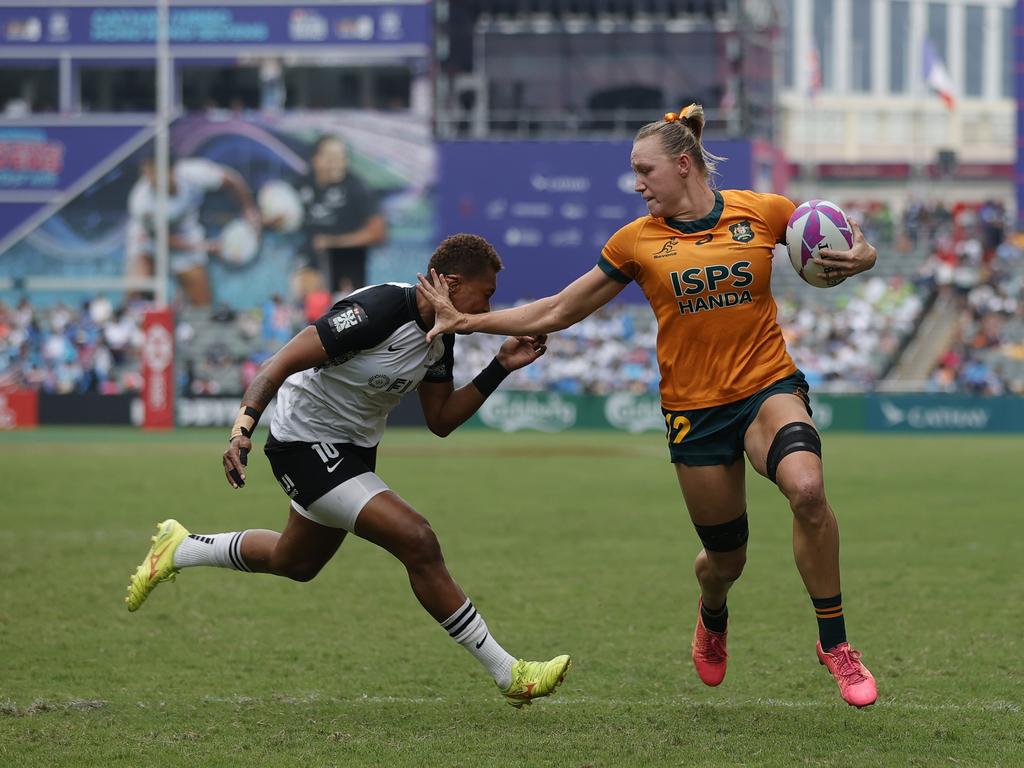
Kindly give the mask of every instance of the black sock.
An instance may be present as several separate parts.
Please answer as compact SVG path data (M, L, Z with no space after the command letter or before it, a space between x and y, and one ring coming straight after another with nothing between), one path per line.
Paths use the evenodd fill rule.
M828 651L847 641L841 597L841 593L833 597L825 598L812 598L812 602L815 608L819 632L819 638L822 649Z
M727 628L728 614L727 604L725 603L716 611L711 611L704 605L702 600L700 608L700 613L702 622L707 630L718 633L725 633Z

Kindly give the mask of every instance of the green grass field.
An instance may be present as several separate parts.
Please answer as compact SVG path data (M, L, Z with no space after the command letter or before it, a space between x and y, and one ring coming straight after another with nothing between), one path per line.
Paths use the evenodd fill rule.
M139 613L129 615L122 602L127 576L145 552L156 521L174 515L197 533L281 526L288 506L262 455L253 457L246 490L233 493L221 476L222 430L143 435L134 430L42 430L0 436L0 766L675 766L735 765L816 766L1024 766L1024 643L1024 541L1019 528L1024 492L1021 438L825 436L827 487L843 531L844 601L850 635L879 681L880 701L867 711L848 708L814 654L815 618L791 558L789 509L773 485L749 478L751 533L748 570L731 594L730 669L724 685L712 690L699 684L688 657L697 596L691 561L698 547L660 437L594 433L509 436L467 431L442 441L424 432L391 431L381 447L379 474L433 522L452 571L509 652L534 659L571 652L575 666L558 695L517 712L504 704L484 670L417 606L400 565L381 550L351 537L323 573L309 585L215 569L190 569L157 590Z

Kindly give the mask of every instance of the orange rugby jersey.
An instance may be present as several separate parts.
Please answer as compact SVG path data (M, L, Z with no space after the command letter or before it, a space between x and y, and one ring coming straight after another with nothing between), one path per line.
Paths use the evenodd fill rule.
M795 207L790 200L777 195L735 190L715 191L715 206L706 217L693 221L667 220L650 216L639 218L617 231L604 246L598 265L612 278L624 283L635 280L648 298L658 322L657 353L661 376L660 390L663 407L674 411L717 406L747 397L796 370L776 321L777 309L770 287L773 247L784 240L787 222Z

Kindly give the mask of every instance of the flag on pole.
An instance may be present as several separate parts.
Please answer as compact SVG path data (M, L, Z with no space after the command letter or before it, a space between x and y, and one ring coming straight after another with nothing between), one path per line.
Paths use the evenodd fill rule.
M936 92L951 111L954 107L953 83L943 61L936 52L930 40L925 39L923 45L923 77L928 86Z
M822 84L820 61L818 50L816 45L812 43L808 52L808 96L812 102L816 100L817 96L821 90Z

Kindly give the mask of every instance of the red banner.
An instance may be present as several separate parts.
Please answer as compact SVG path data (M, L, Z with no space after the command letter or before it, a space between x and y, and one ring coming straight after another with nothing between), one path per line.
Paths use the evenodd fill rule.
M173 312L169 310L145 312L143 320L144 343L142 348L143 396L144 411L143 427L147 429L171 429L174 425L174 333Z
M27 390L0 390L0 430L7 429L34 427L38 425L38 396L35 391Z

